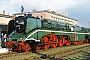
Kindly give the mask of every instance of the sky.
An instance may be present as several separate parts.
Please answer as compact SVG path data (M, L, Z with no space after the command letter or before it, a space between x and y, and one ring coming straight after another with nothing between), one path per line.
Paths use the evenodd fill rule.
M90 27L89 24L90 26L90 16L89 18L90 14L90 0L0 0L0 13L4 12L3 11L4 9L6 14L10 14L11 15L16 13L20 13L21 9L21 6L25 7L24 8L24 12L30 12L34 9L39 11L42 10L50 9L51 11L55 11L62 14L63 12L67 13L67 16L74 19L78 20L78 25L81 26L86 27Z

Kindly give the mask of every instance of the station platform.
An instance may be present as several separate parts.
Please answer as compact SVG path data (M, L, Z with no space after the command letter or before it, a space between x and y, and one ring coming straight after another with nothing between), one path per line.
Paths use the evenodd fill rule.
M9 52L8 51L8 49L4 48L3 49L0 45L0 54L3 53Z

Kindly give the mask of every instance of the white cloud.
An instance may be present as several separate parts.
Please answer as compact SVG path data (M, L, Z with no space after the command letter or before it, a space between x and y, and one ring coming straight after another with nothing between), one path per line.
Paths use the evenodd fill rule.
M17 11L15 12L19 12L20 11L20 7L22 4L25 8L25 11L29 11L33 9L39 9L37 10L48 9L46 8L53 10L58 10L56 9L61 10L62 10L72 6L78 3L77 1L73 0L67 0L69 1L63 0L56 0L58 1L54 0L17 0L19 1L13 0L7 0L9 1L5 0L2 0L0 3L0 9L1 7L0 13L2 10L6 10L8 12L12 12L10 13Z
M47 8L51 10L58 10L56 9L60 10L64 10L67 9L71 7L74 8L74 6L79 6L80 4L83 5L87 4L89 0L85 1L86 0L56 0L58 1L54 0L17 0L19 1L13 0L1 0L0 3L0 9L1 7L0 11L0 13L3 9L7 11L8 12L12 12L10 13L15 12L19 12L20 10L20 6L23 5L25 9L25 11L29 11L33 9L42 10L43 9L47 9ZM6 6L6 7L5 8L5 6Z

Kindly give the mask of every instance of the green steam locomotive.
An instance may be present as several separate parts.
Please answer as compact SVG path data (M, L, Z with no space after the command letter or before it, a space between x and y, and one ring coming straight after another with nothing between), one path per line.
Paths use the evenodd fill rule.
M90 38L90 29L88 28L81 27L77 26L74 26L70 24L63 22L57 21L46 19L39 19L38 17L34 17L30 14L26 15L28 16L19 16L14 19L16 20L10 20L8 26L8 38L6 44L6 46L9 50L23 52L21 51L29 52L27 51L32 50L36 49L34 50L44 49L48 49L49 47L56 48L57 46L62 47L63 45L70 46L72 44L81 44L85 42L89 42Z

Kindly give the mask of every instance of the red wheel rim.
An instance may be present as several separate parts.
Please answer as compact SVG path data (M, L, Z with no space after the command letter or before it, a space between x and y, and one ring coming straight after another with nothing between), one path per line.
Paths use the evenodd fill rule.
M46 51L49 47L49 45L44 45L43 47Z
M21 50L21 46L19 46L19 52L21 52L22 48Z
M40 46L36 46L36 50L40 50L42 48Z
M63 45L62 41L60 44L60 47L64 46Z
M31 50L30 46L27 42L24 46L24 48L25 52L29 52L29 50Z
M62 47L63 45L63 44L62 40L59 40L58 42L58 46Z
M70 46L70 43L66 43L66 46Z
M57 44L51 44L53 48L56 48L57 46Z

